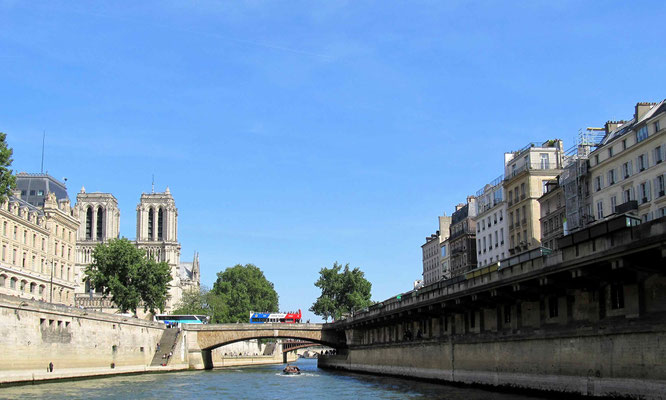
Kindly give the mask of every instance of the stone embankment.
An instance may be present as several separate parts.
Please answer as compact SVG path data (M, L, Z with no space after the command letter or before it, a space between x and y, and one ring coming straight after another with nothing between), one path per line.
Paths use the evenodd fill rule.
M173 355L167 366L150 367L157 346L165 329L163 325L149 321L17 298L12 296L0 295L0 345L0 384L43 381L54 379L92 377L119 374L178 370L188 368L185 338L182 334L174 347ZM53 372L47 371L49 363L53 363Z

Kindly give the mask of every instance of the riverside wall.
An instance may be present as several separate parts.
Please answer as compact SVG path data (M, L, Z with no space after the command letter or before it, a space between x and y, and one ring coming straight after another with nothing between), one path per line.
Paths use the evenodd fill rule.
M614 396L647 399L666 399L666 237L666 217L632 227L622 216L561 238L559 252L530 251L504 261L498 266L481 268L447 281L442 281L376 304L343 320L324 326L323 332L334 331L345 336L347 345L338 348L338 355L321 357L317 363L320 367L459 383L579 394L591 396Z
M625 334L591 334L567 337L557 337L537 336L488 341L427 340L400 344L358 347L349 349L346 354L319 357L318 367L474 385L496 386L556 392L565 392L593 396L614 396L659 399L666 398L666 382L663 378L666 373L666 331Z
M184 369L188 368L185 339L183 335L179 338L170 366L165 367L149 367L164 329L164 325L137 319L18 298L13 296L0 295L0 345L0 384L37 381L64 378L72 378L152 371ZM54 365L54 372L47 372L47 367L51 361Z

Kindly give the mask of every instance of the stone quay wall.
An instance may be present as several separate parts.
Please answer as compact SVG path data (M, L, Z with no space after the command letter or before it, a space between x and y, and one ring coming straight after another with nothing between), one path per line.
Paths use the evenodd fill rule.
M185 345L181 334L177 348L181 352L176 352L169 366L156 368L149 367L164 329L164 325L149 321L22 299L12 296L0 295L0 344L0 383L11 383L148 371L182 369L187 368ZM54 366L54 372L47 372L47 366L52 362Z
M338 349L338 355L319 358L320 367L461 383L529 389L596 396L617 396L650 399L666 399L666 238L666 217L635 226L621 216L560 239L560 251L551 253L529 252L510 259L498 267L474 270L463 276L433 284L374 305L343 320L323 326L324 333L334 330L346 337L346 346Z

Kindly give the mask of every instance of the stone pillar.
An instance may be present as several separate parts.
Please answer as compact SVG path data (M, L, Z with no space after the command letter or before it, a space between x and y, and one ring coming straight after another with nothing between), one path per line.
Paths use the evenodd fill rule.
M97 238L96 236L97 232L97 208L95 205L92 209L92 213L91 234L91 240L96 242Z

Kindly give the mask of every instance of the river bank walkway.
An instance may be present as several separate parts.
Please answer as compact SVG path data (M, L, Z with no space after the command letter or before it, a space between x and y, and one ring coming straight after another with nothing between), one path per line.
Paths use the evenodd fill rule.
M18 370L16 371L0 371L0 386L36 383L66 379L85 379L126 374L169 372L187 370L190 368L185 364L171 366L118 366L114 368L107 367L85 368L70 368L58 369L57 364L52 372L46 372L46 365L43 371Z

